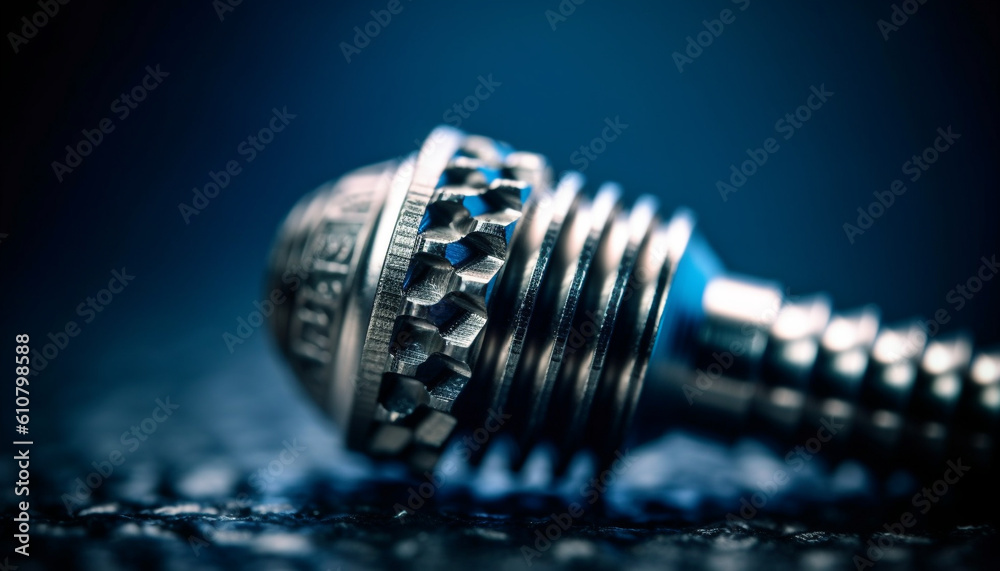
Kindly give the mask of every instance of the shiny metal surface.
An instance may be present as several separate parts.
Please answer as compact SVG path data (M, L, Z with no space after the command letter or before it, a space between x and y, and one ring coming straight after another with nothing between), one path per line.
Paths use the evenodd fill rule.
M651 196L625 206L616 184L603 184L589 200L582 174L569 172L556 179L543 156L513 150L508 145L443 126L432 133L417 155L360 169L304 198L289 216L278 236L271 262L271 287L283 288L293 301L273 314L271 326L293 368L315 400L345 428L349 446L377 457L402 460L418 470L433 466L455 431L473 431L503 417L502 431L513 437L512 466L519 467L533 448L545 441L554 445L556 470L563 470L576 452L587 450L605 463L624 445L639 444L677 425L700 428L733 438L752 432L779 443L795 443L837 425L825 451L832 457L857 457L885 467L928 467L951 454L965 454L993 470L1000 411L1000 358L997 351L976 351L962 335L930 339L916 322L883 328L875 306L835 313L825 295L787 299L778 284L726 273L696 231L693 216L682 209L667 221ZM290 288L291 275L300 276L304 287Z

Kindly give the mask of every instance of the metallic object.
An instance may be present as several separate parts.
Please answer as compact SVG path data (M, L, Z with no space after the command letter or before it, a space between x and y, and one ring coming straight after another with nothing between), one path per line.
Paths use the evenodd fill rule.
M303 198L283 224L271 259L269 288L280 288L290 297L270 317L279 345L312 397L345 429L348 446L377 457L403 460L416 469L432 467L455 431L499 424L515 440L514 466L539 442L554 443L559 470L581 449L608 463L621 445L638 445L680 425L732 436L754 433L788 447L818 436L829 457L859 457L877 468L905 467L934 471L955 454L992 471L1000 414L1000 350L974 352L968 337L930 338L918 322L882 328L874 306L837 315L825 295L787 299L777 285L725 273L685 210L662 220L655 200L645 196L626 209L614 184L602 184L591 201L581 194L582 176L571 171L556 181L543 156L517 151L495 141L440 126L414 155L357 170Z

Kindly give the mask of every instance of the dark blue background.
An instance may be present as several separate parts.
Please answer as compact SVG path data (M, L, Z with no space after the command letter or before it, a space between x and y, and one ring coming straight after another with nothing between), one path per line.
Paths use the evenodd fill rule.
M411 151L452 106L472 94L482 74L502 83L460 127L547 155L557 170L569 169L571 154L600 133L605 118L619 116L629 127L585 172L592 184L612 178L631 196L655 193L668 208L685 204L697 213L704 233L733 270L783 280L796 295L825 289L842 309L869 302L880 303L888 322L951 307L945 294L980 268L980 257L997 253L998 47L996 4L930 0L885 42L875 21L890 17L892 1L810 2L752 0L744 13L732 2L585 2L553 30L544 14L559 2L403 2L403 10L348 64L340 48L388 2L317 3L244 1L220 21L209 0L179 6L70 2L17 54L3 45L4 171L0 257L3 339L0 352L13 353L13 334L30 332L34 348L76 316L76 305L106 286L110 270L125 267L137 277L33 382L39 440L77 443L98 453L123 428L111 417L128 413L140 420L157 395L185 394L216 407L232 391L295 391L263 328L231 355L221 338L262 296L263 267L276 227L302 193L351 169ZM806 101L813 84L836 93L742 188L723 203L714 185L745 152L774 134L774 122ZM950 126L963 137L852 246L841 227L900 175L901 164L933 142L936 128ZM202 213L185 225L177 207L237 154L237 144L267 124L272 108L286 108L297 117ZM57 182L50 164L108 115L111 101L141 81L146 65L158 65L170 74L63 183ZM945 328L969 328L982 343L999 342L1000 283L989 283ZM736 9L736 20L680 74L670 57L725 8ZM4 6L3 32L14 31L36 8L28 3ZM202 414L191 405L185 417L192 424ZM310 410L303 402L287 400L296 412ZM231 406L225 414L249 414Z

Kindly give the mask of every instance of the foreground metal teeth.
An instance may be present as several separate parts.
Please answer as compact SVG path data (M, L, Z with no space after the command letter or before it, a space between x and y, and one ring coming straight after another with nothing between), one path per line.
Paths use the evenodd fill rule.
M486 324L490 288L507 259L509 243L532 188L531 181L544 180L533 168L545 168L541 157L517 153L485 137L466 137L444 168L417 225L413 247L400 288L401 307L393 322L387 357L372 420L376 423L367 448L375 454L403 458L419 468L434 463L456 423L451 409L472 375L478 341ZM370 349L378 351L377 342Z

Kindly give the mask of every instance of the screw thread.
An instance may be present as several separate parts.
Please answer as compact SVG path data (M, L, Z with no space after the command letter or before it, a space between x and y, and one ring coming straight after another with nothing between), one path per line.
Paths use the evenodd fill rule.
M858 458L879 472L905 466L920 473L938 470L946 459L958 457L993 470L1000 406L1000 350L974 352L970 338L962 333L932 338L918 321L892 326L880 326L878 310L873 306L832 314L829 300L824 294L786 300L776 286L724 275L710 282L703 300L704 319L690 342L689 362L660 363L651 397L668 405L668 413L676 422L730 438L748 434L760 435L784 448L797 445L822 446L825 459Z

